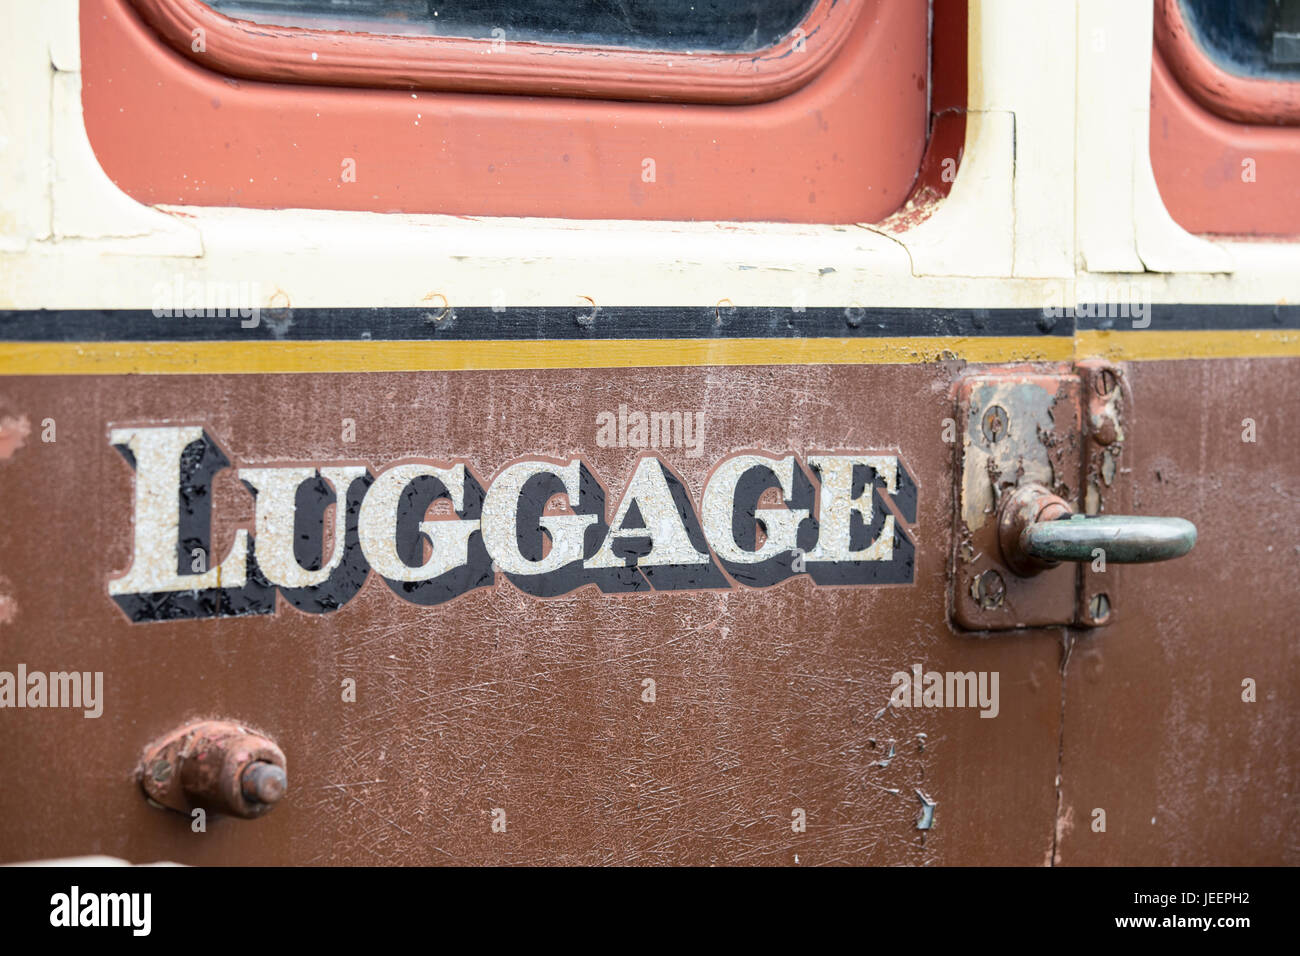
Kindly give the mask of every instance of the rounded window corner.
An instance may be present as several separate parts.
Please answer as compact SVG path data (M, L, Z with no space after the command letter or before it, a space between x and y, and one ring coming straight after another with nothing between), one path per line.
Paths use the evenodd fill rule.
M1156 52L1180 87L1204 109L1223 119L1243 124L1278 126L1300 126L1300 80L1246 76L1226 70L1203 48L1186 16L1180 0L1156 0L1154 25Z
M1149 143L1151 167L1160 196L1173 221L1194 235L1291 241L1297 237L1300 214L1300 194L1293 186L1300 174L1300 127L1250 124L1218 115L1196 100L1176 78L1172 69L1157 50L1152 61Z

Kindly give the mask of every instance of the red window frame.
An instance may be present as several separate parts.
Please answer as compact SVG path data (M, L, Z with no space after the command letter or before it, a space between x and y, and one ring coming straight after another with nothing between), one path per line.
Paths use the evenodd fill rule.
M271 81L230 75L175 49L176 26L159 28L141 16L140 6L193 11L197 0L82 0L83 102L88 136L105 171L125 192L146 203L593 219L729 220L846 223L879 221L904 203L916 179L927 136L928 4L923 0L864 0L835 4L853 15L818 5L826 24L805 38L809 51L785 56L818 66L811 74L756 67L746 77L749 93L708 93L746 98L746 102L708 103L649 101L648 96L684 98L678 86L697 82L660 64L623 90L644 100L597 98L598 83L583 95L529 95L461 89L420 90L342 85L343 73ZM591 61L647 63L664 54L583 50ZM934 19L961 17L964 34L965 2L937 0ZM208 55L223 49L226 33L205 35ZM647 77L663 84L656 91L631 89ZM343 176L343 161L353 160L355 182ZM446 38L407 38L411 43L446 42ZM480 76L455 82L494 83Z
M268 81L366 87L700 103L760 103L789 94L815 78L842 47L866 4L819 0L797 30L773 46L753 53L688 53L449 37L384 35L269 25L228 18L200 0L132 0L134 7L173 49L210 69L236 77ZM194 51L194 30L204 30L206 51Z
M1223 70L1201 50L1184 20L1178 0L1156 0L1151 103L1151 163L1161 195L1174 220L1194 233L1289 238L1300 234L1300 114L1300 83L1239 77Z

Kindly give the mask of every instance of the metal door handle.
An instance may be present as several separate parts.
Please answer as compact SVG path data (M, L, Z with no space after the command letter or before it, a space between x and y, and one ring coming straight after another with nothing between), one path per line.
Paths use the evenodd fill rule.
M1171 517L1099 515L1089 516L1074 514L1069 504L1040 485L1028 484L1018 488L1004 499L999 512L999 542L1008 565L1019 574L1030 575L1054 566L1063 561L1078 562L1093 561L1101 552L1108 563L1142 563L1169 560L1187 554L1196 543L1197 531L1195 525L1186 519Z
M1098 549L1104 552L1106 561L1117 563L1143 563L1169 560L1187 554L1196 543L1197 529L1191 521L1174 517L1124 516L1107 515L1090 516L1076 515L1032 523L1021 531L1020 547L1027 554L1042 560L1055 562L1066 561L1080 562L1093 560Z

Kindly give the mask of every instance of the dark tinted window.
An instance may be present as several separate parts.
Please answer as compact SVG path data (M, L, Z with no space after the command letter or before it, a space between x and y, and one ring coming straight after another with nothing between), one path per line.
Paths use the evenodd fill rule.
M1300 80L1300 0L1180 0L1185 20L1202 49L1223 69L1244 76Z
M771 46L798 26L814 5L815 0L441 0L208 0L209 5L228 16L262 23L378 33L425 34L460 37L628 47L674 51L747 52Z

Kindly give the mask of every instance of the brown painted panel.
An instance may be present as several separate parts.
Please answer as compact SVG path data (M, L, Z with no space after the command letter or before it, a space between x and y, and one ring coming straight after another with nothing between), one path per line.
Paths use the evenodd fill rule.
M948 365L502 372L12 378L0 383L0 416L31 427L0 467L1 669L104 671L106 707L98 720L62 709L0 712L0 861L94 853L195 863L589 863L612 862L1045 864L1052 855L1059 748L1059 630L978 637L953 632L946 603L952 513L952 449L940 437L952 407ZM800 577L766 589L603 595L591 588L543 601L501 583L433 608L406 604L373 576L342 611L314 617L283 606L274 616L132 624L107 596L106 583L131 557L132 471L107 440L109 425L170 420L204 424L236 464L361 460L378 467L401 457L465 458L484 479L524 454L583 459L617 497L640 451L598 447L595 415L625 403L631 408L705 411L703 454L661 449L696 501L712 465L734 450L894 449L919 483L916 578L908 585L819 589ZM210 819L206 833L192 833L187 817L148 806L131 774L146 743L195 717L233 717L271 736L287 755L289 797L260 820ZM916 664L927 670L1000 672L1000 714L984 720L976 709L887 709L893 673ZM236 526L252 527L252 498L227 469L214 481L214 555L225 556ZM933 829L918 830L919 790L937 802ZM356 420L356 443L341 442L341 419ZM492 833L492 809L506 809L507 832ZM39 440L44 418L57 421L56 442ZM357 702L343 702L340 682L357 680ZM654 704L640 700L645 677L658 682ZM794 809L807 812L807 833L792 832Z
M1300 404L1300 361L1290 359L1143 362L1128 367L1137 416L1126 451L1137 512L1195 517L1199 539L1191 554L1175 562L1125 569L1123 601L1109 627L1077 633L1066 671L1060 864L1244 865L1300 863L1300 844L1295 835L1299 724L1293 702L1300 679L1296 616L1300 562L1300 438L1293 421ZM1257 702L1244 703L1242 680L1257 681ZM1255 420L1257 442L1242 441L1246 418ZM1106 812L1106 832L1093 831L1093 810Z

